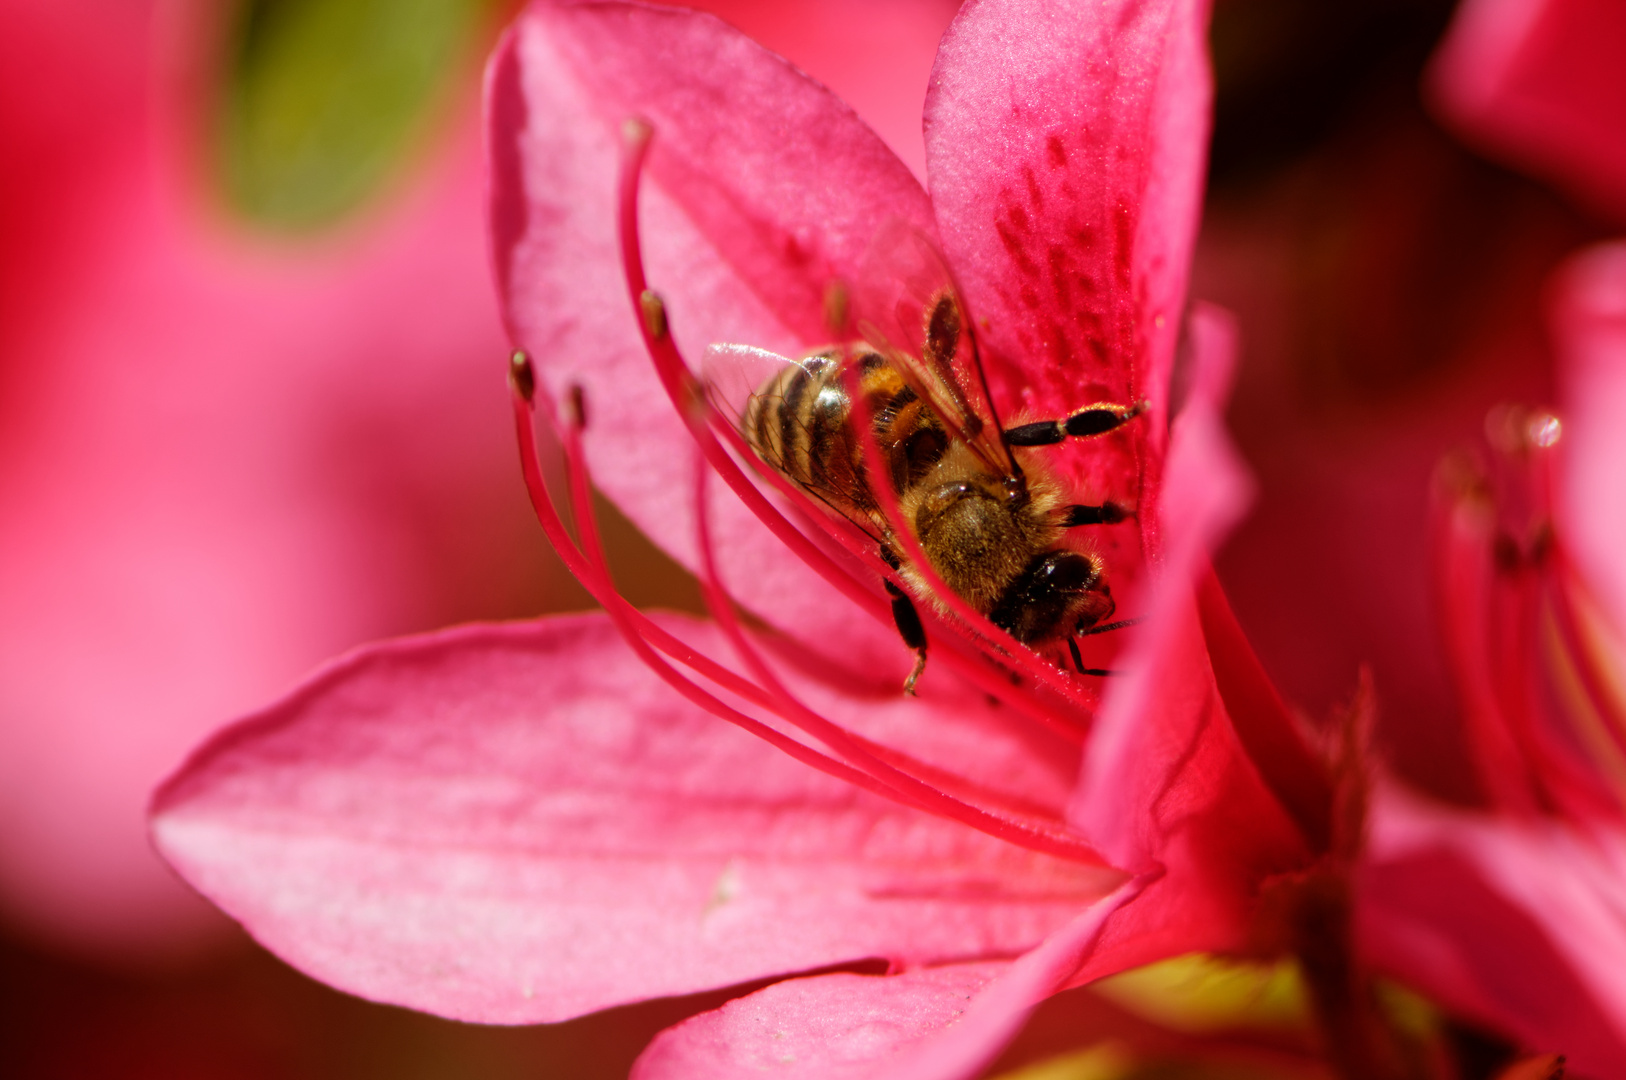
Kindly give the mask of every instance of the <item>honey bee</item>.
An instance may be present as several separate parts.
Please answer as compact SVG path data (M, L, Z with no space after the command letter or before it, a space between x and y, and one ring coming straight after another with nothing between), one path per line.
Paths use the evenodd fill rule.
M738 431L763 462L875 541L881 557L907 587L885 580L897 629L917 658L903 690L911 695L926 661L926 635L910 594L936 600L910 561L874 491L878 482L890 484L905 524L938 578L978 612L1023 644L1047 654L1065 644L1080 673L1106 674L1084 667L1075 636L1099 630L1115 609L1101 557L1063 545L1068 528L1124 521L1128 512L1111 502L1088 505L1070 503L1034 448L1111 431L1140 414L1146 405L1095 404L1065 419L1001 428L991 407L959 299L951 287L939 287L922 307L916 351L864 343L825 349L779 367L759 382L737 413ZM886 476L873 477L857 430L848 385L861 394Z

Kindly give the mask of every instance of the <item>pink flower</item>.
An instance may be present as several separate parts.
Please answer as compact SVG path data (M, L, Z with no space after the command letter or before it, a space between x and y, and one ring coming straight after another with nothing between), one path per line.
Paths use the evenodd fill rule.
M1482 803L1478 809L1446 808L1393 788L1378 801L1363 891L1362 928L1373 963L1410 980L1461 1014L1507 1031L1531 1047L1563 1050L1582 1075L1610 1076L1626 1066L1626 685L1626 505L1620 480L1626 459L1620 423L1626 404L1626 249L1614 243L1574 258L1552 283L1552 327L1561 375L1559 410L1503 408L1487 421L1488 449L1453 461L1444 469L1436 534L1436 591ZM1626 204L1626 165L1618 130L1626 114L1626 79L1614 60L1626 29L1617 4L1466 4L1435 64L1435 94L1450 117L1478 140L1617 215Z
M1618 422L1626 396L1626 248L1599 248L1572 263L1556 289L1555 326L1565 378L1563 420L1542 411L1512 410L1493 415L1491 430L1500 446L1480 464L1459 463L1447 472L1438 532L1438 579L1446 638L1463 703L1473 762L1487 810L1447 809L1394 789L1376 804L1362 925L1374 964L1406 978L1462 1014L1511 1033L1529 1046L1564 1051L1582 1075L1613 1075L1626 1066L1626 986L1619 977L1626 947L1626 702L1620 679L1626 663L1619 473L1626 463Z
M940 48L925 112L930 195L843 103L775 56L707 16L622 3L533 5L500 46L488 78L496 273L512 340L534 359L514 368L525 470L544 525L607 612L521 625L468 627L362 650L205 745L155 797L153 833L170 864L269 947L315 977L352 992L457 1018L510 1023L557 1020L627 1002L883 959L895 974L826 973L785 980L664 1034L643 1059L638 1075L731 1075L794 1053L797 1073L969 1076L1048 993L1175 952L1245 948L1262 880L1307 867L1332 839L1330 781L1256 663L1206 565L1206 552L1241 510L1248 488L1218 422L1230 360L1226 321L1183 296L1201 184L1208 95L1202 2L1075 4L982 0L963 9ZM1149 402L1145 415L1100 439L1054 446L1056 471L1072 490L1132 508L1130 520L1094 530L1121 610L1147 617L1115 655L1109 638L1089 639L1090 660L1123 668L1106 693L997 634L927 612L931 661L917 701L897 693L912 658L893 629L876 553L843 544L831 518L743 472L683 360L724 342L799 356L827 341L832 282L860 282L867 247L899 220L940 246L972 317L994 404L1003 416L1066 417L1096 401ZM592 482L708 586L716 622L635 612L615 593L598 548L586 482ZM532 396L560 433L580 545L566 533L547 492L530 419ZM1182 324L1190 326L1178 386L1170 388Z
M474 374L501 348L500 320L484 287L478 151L466 85L464 122L435 143L433 156L362 220L311 240L263 238L223 213L193 165L206 156L200 130L217 88L188 81L218 53L220 25L198 4L94 4L8 3L0 17L0 152L4 157L0 266L0 520L0 888L9 918L49 939L89 949L142 953L189 943L222 925L152 854L143 823L150 787L222 716L250 707L336 648L475 612L521 611L515 568L528 523L501 426L503 399Z
M1626 125L1626 80L1621 77L1619 60L1626 47L1626 10L1612 0L1464 0L1432 65L1429 88L1439 113L1472 144L1529 173L1551 180L1616 221L1626 220L1626 142L1619 134Z

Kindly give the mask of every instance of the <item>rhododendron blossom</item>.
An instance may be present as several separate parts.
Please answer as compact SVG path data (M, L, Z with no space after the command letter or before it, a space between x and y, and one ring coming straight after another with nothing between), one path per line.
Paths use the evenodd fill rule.
M1619 134L1626 125L1626 80L1620 76L1620 58L1626 49L1626 8L1612 0L1464 0L1433 62L1428 87L1442 117L1476 146L1530 173L1551 180L1618 223L1626 220L1626 142Z
M925 110L928 192L842 102L782 60L710 17L628 3L536 3L511 28L488 71L492 230L498 285L516 354L511 373L525 475L544 529L606 611L521 625L468 627L362 650L201 748L154 800L154 836L171 865L278 954L335 987L457 1018L508 1023L558 1020L627 1002L884 959L888 976L845 971L790 978L663 1034L637 1074L731 1076L770 1062L802 1074L973 1075L1043 996L1132 965L1191 950L1241 951L1253 943L1263 882L1286 891L1333 846L1332 782L1258 666L1205 562L1247 499L1247 483L1219 426L1232 344L1224 316L1185 300L1207 131L1206 5L1196 0L1092 4L981 0L966 6L942 41ZM882 583L891 568L747 450L698 376L708 348L746 346L792 358L844 341L846 302L864 320L866 259L900 227L940 254L963 302L998 416L1060 420L1095 402L1147 403L1141 415L1106 435L1055 445L1054 470L1075 501L1125 506L1126 520L1087 528L1132 628L1085 639L1089 665L1121 672L1105 680L1061 671L939 588L921 598L930 662L915 700L898 690L910 665ZM637 612L618 595L598 541L590 483L700 578L713 620ZM538 449L537 420L561 446L562 470Z
M1397 790L1388 791L1376 807L1363 922L1373 962L1410 980L1459 1012L1513 1034L1527 1045L1564 1051L1582 1075L1613 1075L1626 1065L1626 990L1619 978L1626 947L1626 682L1619 476L1626 462L1618 421L1626 401L1626 249L1600 248L1574 261L1558 282L1555 321L1566 383L1562 415L1514 407L1492 415L1490 451L1449 463L1442 476L1437 569L1443 625L1463 703L1475 769L1489 813L1439 807Z
M1616 242L1576 255L1551 284L1551 325L1561 376L1558 410L1504 407L1487 419L1487 446L1442 468L1436 536L1439 606L1483 806L1473 810L1441 807L1397 789L1378 800L1363 894L1363 930L1373 962L1413 981L1459 1013L1509 1032L1529 1046L1563 1051L1581 1075L1614 1076L1626 1069L1626 740L1626 446L1626 249ZM1626 103L1626 73L1616 61L1626 25L1616 4L1555 0L1546 3L1466 4L1435 65L1437 98L1448 119L1519 163L1555 177L1598 207L1617 211L1626 204L1620 123Z

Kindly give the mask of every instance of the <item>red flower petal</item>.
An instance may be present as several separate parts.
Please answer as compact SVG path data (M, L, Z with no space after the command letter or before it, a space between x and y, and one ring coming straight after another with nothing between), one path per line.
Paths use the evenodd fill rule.
M509 1023L557 1020L619 1003L877 956L912 962L1011 955L1034 944L1112 886L1119 876L1017 849L966 828L865 795L682 703L622 646L605 618L584 616L524 625L468 628L370 649L345 660L282 703L219 736L159 793L153 827L161 851L184 876L276 953L322 980L353 993L463 1019ZM708 628L674 618L668 627L714 655L722 644ZM917 706L916 723L928 726L952 717Z
M1533 173L1555 179L1587 201L1617 218L1626 219L1626 96L1621 57L1626 54L1626 7L1614 0L1464 0L1433 63L1428 82L1439 111L1468 137L1495 155Z
M1162 500L1168 540L1154 586L1146 622L1118 662L1127 674L1113 682L1093 734L1070 819L1118 865L1133 871L1164 865L1169 873L1115 921L1087 971L1090 978L1178 952L1240 947L1256 887L1263 876L1302 866L1309 856L1308 831L1291 819L1245 750L1227 707L1238 703L1258 710L1258 700L1221 696L1194 594L1197 582L1207 573L1207 554L1246 506L1252 484L1223 431L1219 415L1234 349L1230 328L1211 309L1199 309L1193 321L1194 382L1173 434ZM1277 741L1290 746L1300 739L1285 713L1250 717L1260 726L1274 724ZM1314 762L1302 749L1291 762Z
M1559 278L1553 324L1561 355L1561 387L1565 430L1561 444L1565 479L1559 494L1562 531L1619 632L1626 633L1626 484L1621 481L1626 469L1626 369L1626 243L1597 247L1573 260Z
M631 1080L671 1080L693 1077L721 1080L758 1077L766 1073L787 1079L863 1077L879 1062L890 1065L897 1054L963 1016L973 996L1005 968L1006 964L969 964L934 968L883 977L837 974L784 981L683 1022L657 1036L635 1065Z
M1530 1047L1561 1047L1578 1074L1604 1076L1626 1075L1626 870L1626 837L1608 829L1586 838L1560 824L1543 821L1518 823L1425 804L1389 788L1374 802L1368 863L1361 872L1358 929L1362 948L1373 965L1408 982L1447 1007L1511 1034Z
M712 342L742 342L794 356L829 338L823 322L825 288L834 279L854 280L868 243L882 223L895 216L929 230L932 221L925 194L906 168L847 106L784 61L710 16L627 4L536 4L519 19L491 65L488 87L492 145L492 223L499 282L513 341L536 357L540 376L556 397L573 383L584 387L588 402L587 456L596 482L644 531L688 566L696 566L690 494L693 446L653 373L621 272L616 236L616 180L622 122L637 115L654 124L655 139L642 189L641 214L650 282L666 299L675 339L694 365ZM880 642L879 630L846 605L829 603L827 589L731 497L719 498L713 535L739 597L758 612L810 639Z
M966 5L943 40L926 107L928 176L944 247L987 345L986 366L995 395L1005 409L1059 417L1094 400L1151 398L1153 416L1167 416L1169 374L1183 307L1204 175L1210 88L1204 43L1207 5L1200 0L1056 4L1041 0L976 0Z
M1108 920L1142 893L1143 882L1130 882L1085 910L1038 947L1004 968L964 965L878 979L855 976L830 976L782 983L692 1019L658 1037L633 1071L637 1080L685 1076L721 1077L758 1075L768 1065L781 1075L886 1080L963 1080L980 1074L1019 1030L1034 1005L1060 989L1096 947Z

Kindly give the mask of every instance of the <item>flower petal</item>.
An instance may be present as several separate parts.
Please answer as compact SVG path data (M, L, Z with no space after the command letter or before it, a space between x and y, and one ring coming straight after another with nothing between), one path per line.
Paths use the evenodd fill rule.
M910 963L1006 956L1030 947L1115 883L1117 876L1011 847L964 827L880 800L798 764L770 746L682 702L625 648L602 616L580 616L520 625L473 627L376 647L343 660L280 704L224 733L203 750L156 797L153 829L161 851L183 876L283 958L324 981L357 994L462 1019L509 1023L557 1020L615 1004L879 956ZM667 628L713 654L721 643L709 628L672 617ZM945 718L921 707L918 724Z
M1007 965L960 965L883 978L838 975L784 982L696 1017L658 1037L633 1070L637 1080L698 1075L723 1078L772 1072L783 1076L862 1077L891 1080L960 1080L978 1075L1019 1031L1034 1006L1062 988L1094 948L1108 919L1142 892L1144 882L1132 881L1087 908L1037 948Z
M634 1066L631 1080L665 1080L701 1076L714 1080L763 1076L825 1078L865 1077L878 1060L883 1062L962 1016L973 996L1008 965L1000 963L952 965L881 977L837 974L783 981L690 1019L658 1035Z
M1368 863L1360 876L1358 905L1360 946L1374 966L1408 982L1450 1009L1512 1034L1526 1046L1562 1050L1578 1074L1610 1077L1626 1072L1626 838L1609 829L1585 838L1551 822L1514 823L1423 803L1393 788L1380 790L1373 804Z
M1180 952L1239 948L1259 879L1303 864L1309 852L1304 831L1290 818L1244 748L1228 706L1260 708L1259 695L1221 694L1195 595L1211 550L1247 504L1252 485L1218 418L1234 348L1230 326L1215 309L1198 308L1193 318L1193 389L1175 424L1162 498L1166 537L1145 623L1117 662L1127 673L1113 682L1093 734L1069 818L1118 865L1134 871L1161 864L1169 873L1115 921L1089 969L1094 976ZM1255 717L1260 724L1283 723L1286 715ZM1271 745L1276 741L1254 732L1251 745ZM1297 736L1277 729L1282 742Z
M521 16L493 61L488 79L492 172L491 212L498 280L513 341L535 357L543 382L557 398L573 383L584 387L588 402L587 457L597 483L644 531L686 565L696 566L691 495L692 445L652 370L620 269L616 203L621 124L634 115L652 123L655 135L642 190L640 215L649 280L667 302L674 338L694 364L712 342L740 342L796 357L826 339L824 292L833 279L853 281L871 236L894 216L929 230L931 218L925 194L906 168L846 105L778 57L708 15L619 3L581 5L540 3ZM885 640L871 623L841 604L738 503L719 489L714 536L743 603L806 639L876 644Z
M1626 467L1626 429L1620 421L1626 414L1626 243L1599 246L1575 258L1558 277L1553 327L1560 351L1561 385L1565 430L1561 445L1564 472L1559 511L1564 534L1619 634L1626 633L1626 554L1621 545L1626 533L1626 486L1621 479Z
M1496 156L1530 172L1556 180L1588 202L1619 219L1626 219L1626 143L1619 135L1626 126L1626 79L1619 59L1626 53L1626 8L1613 0L1464 0L1433 62L1428 81L1437 110L1464 135Z
M1059 417L1093 401L1151 399L1153 416L1167 416L1169 375L1181 318L1203 184L1210 90L1204 45L1208 5L1202 0L1118 0L1058 5L1044 0L974 0L966 5L943 40L926 109L928 177L943 244L986 344L988 376L997 401L1005 409Z

